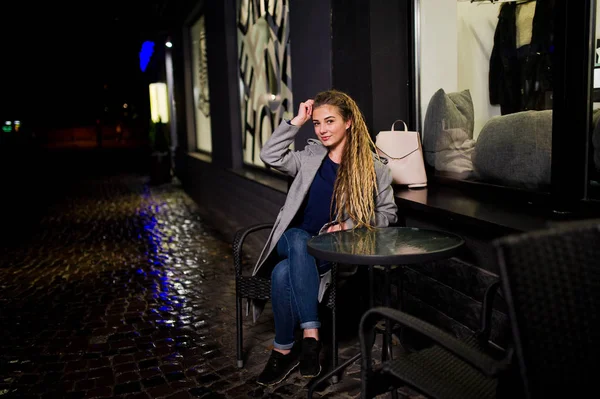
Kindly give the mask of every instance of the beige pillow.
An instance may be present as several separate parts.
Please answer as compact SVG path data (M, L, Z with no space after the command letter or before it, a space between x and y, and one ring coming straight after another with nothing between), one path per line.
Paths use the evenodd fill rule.
M428 105L425 118L423 130L423 148L426 160L428 164L435 167L436 163L436 155L440 150L444 150L447 148L441 148L447 134L443 132L452 129L462 129L466 134L468 139L473 139L474 119L474 112L472 100L469 90L447 94L443 89L439 89L432 97Z
M468 175L473 171L473 167L471 158L475 145L475 140L469 139L463 128L456 128L443 130L438 140L435 156L435 169L439 171L449 172Z

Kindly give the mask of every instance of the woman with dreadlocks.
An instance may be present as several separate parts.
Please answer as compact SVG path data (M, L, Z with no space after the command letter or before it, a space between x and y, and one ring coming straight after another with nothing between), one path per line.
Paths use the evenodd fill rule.
M320 324L317 312L320 288L320 275L327 271L329 265L312 257L307 251L307 241L314 235L361 227L370 228L387 226L397 220L395 204L391 184L392 178L388 167L382 163L374 152L374 146L361 113L355 101L342 91L328 90L300 104L298 114L290 121L283 121L264 145L260 155L264 163L294 178L285 201L254 271L254 275L265 272L261 268L270 255L278 254L278 262L271 272L272 293L271 297L275 323L274 348L265 368L256 381L263 385L277 384L299 365L301 376L316 377L321 372L319 357L320 352L319 331ZM318 140L310 139L302 151L293 151L288 149L300 127L311 119ZM294 332L298 325L303 331L302 345L295 345ZM255 321L260 307L254 303Z

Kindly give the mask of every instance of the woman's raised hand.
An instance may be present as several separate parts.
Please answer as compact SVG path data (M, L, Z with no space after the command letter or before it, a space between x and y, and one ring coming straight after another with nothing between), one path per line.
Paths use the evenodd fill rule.
M290 122L293 125L297 126L301 126L312 118L312 108L315 100L309 99L304 102L300 103L298 113Z

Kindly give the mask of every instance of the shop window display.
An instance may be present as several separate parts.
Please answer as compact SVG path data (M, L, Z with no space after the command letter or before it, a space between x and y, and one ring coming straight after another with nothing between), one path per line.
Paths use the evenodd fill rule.
M554 47L553 0L495 1L486 0L446 1L420 0L421 108L424 151L426 162L436 175L535 190L547 190L550 184L552 129L552 62Z
M290 45L289 8L289 0L237 0L238 52L243 143L243 159L245 164L261 167L265 167L259 156L262 145L269 138L273 131L284 118L291 119L293 114Z
M195 125L196 133L196 146L198 150L208 153L212 152L211 124L210 113L210 104L206 44L205 19L202 15L190 28L192 56L191 60L192 66L192 75Z
M589 197L600 201L600 7L596 6L595 12L596 14L595 19L596 23L595 28L595 50L592 59L594 60L593 81L593 106L591 131L590 159L588 163L589 167L589 178L590 182Z

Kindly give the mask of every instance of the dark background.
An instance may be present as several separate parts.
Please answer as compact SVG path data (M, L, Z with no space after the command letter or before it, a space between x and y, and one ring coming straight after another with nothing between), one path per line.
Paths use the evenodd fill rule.
M142 73L139 66L139 51L144 40L163 39L167 31L196 1L183 0L175 1L154 0L146 1L135 0L131 1L107 1L95 3L84 2L71 4L54 2L4 2L0 7L1 22L0 71L2 82L0 93L0 119L18 119L25 123L59 127L92 124L102 115L105 105L127 103L137 107L141 113L147 108L147 85L154 65L150 65L148 73Z

